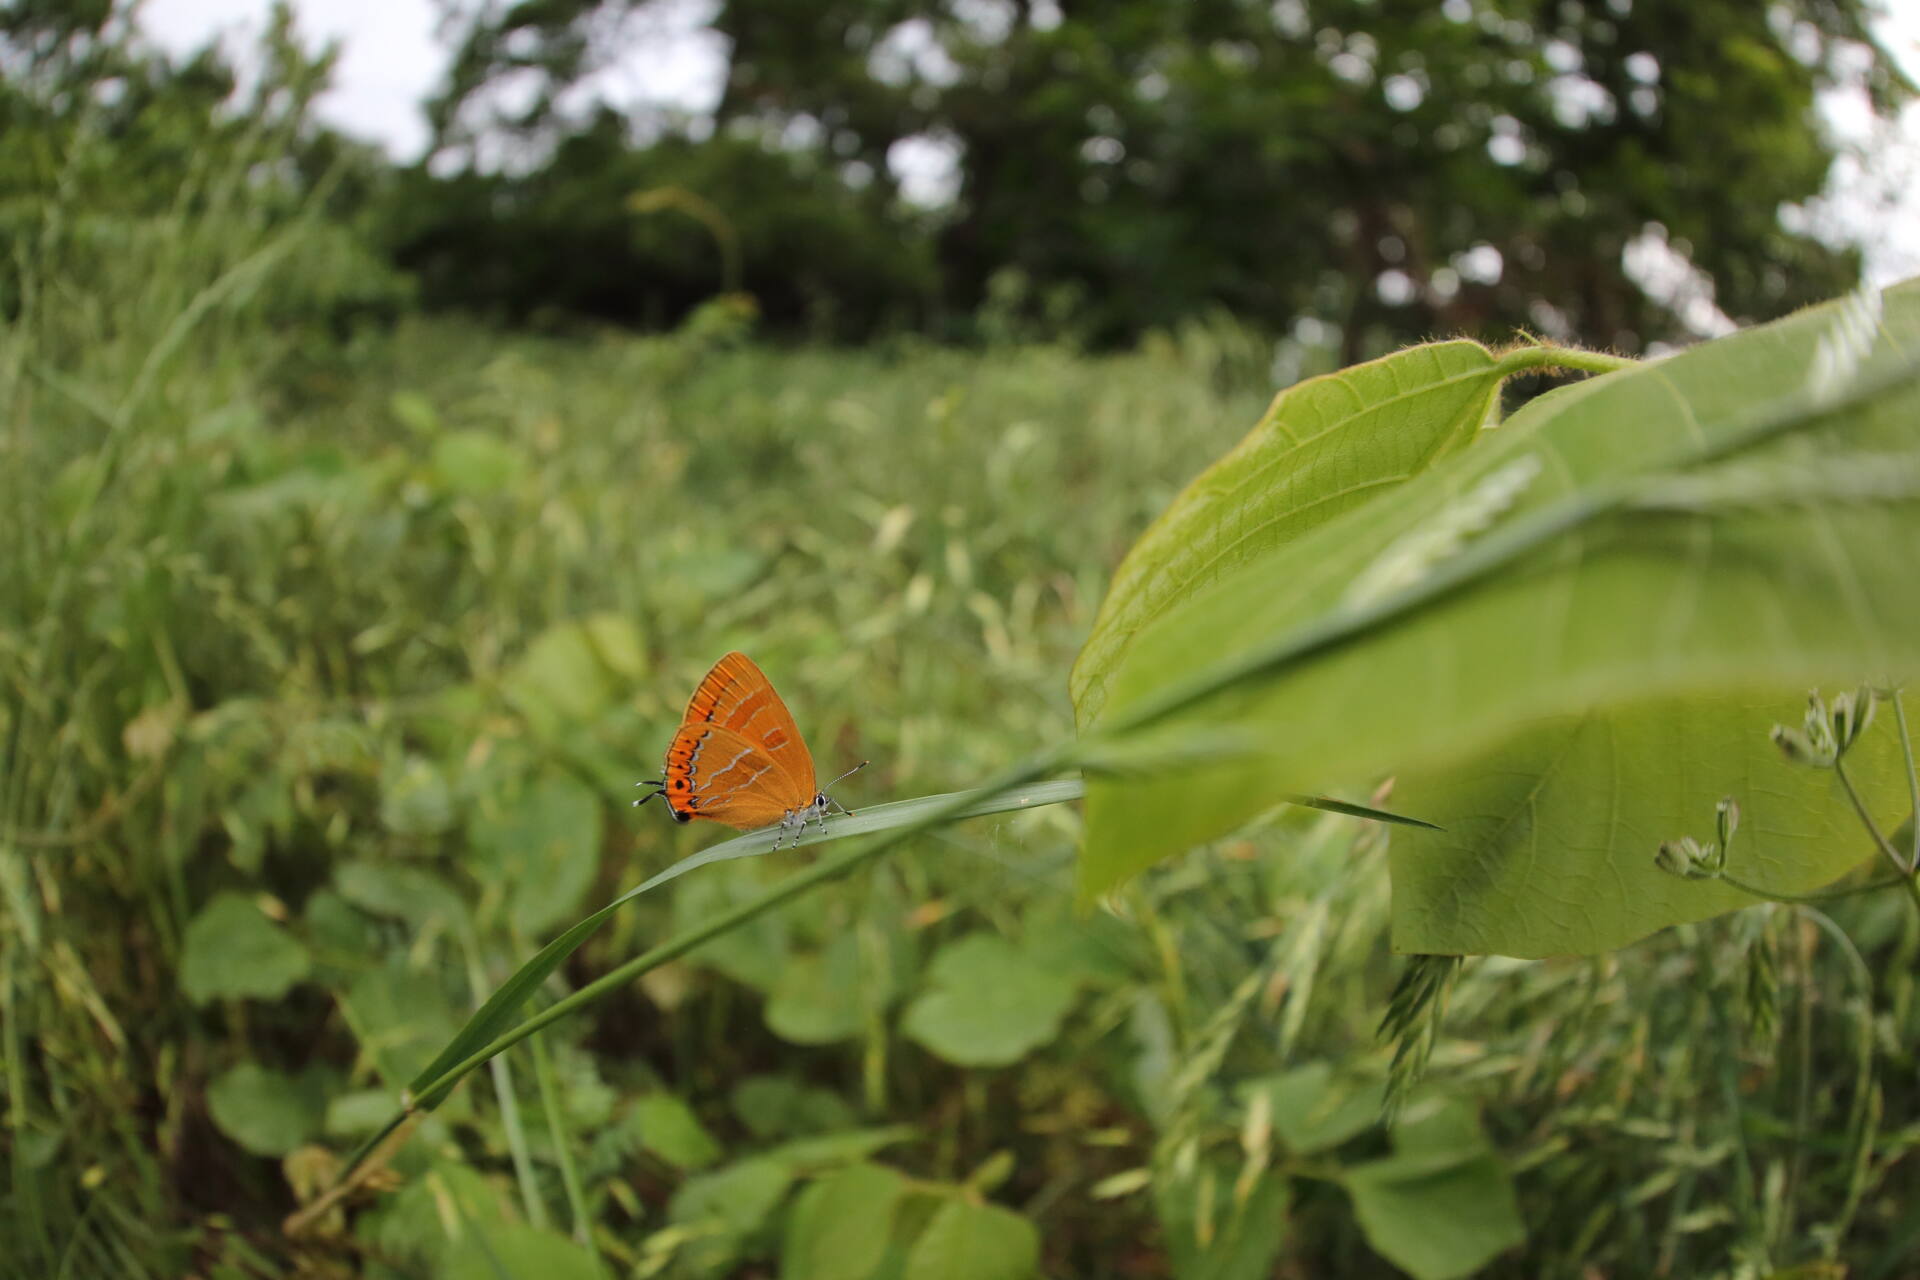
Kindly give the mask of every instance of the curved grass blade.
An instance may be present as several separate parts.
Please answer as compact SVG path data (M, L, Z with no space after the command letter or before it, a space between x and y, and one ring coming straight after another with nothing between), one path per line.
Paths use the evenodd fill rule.
M1286 803L1389 824L1410 826L1433 830L1442 830L1438 825L1421 819L1359 804L1322 796L1289 795L1284 797Z
M297 1236L387 1160L425 1113L435 1107L467 1073L505 1048L665 962L887 852L921 830L961 818L1031 808L1078 798L1085 793L1081 780L1041 781L1065 765L1066 751L1054 751L1008 771L974 792L947 793L871 808L858 814L829 820L826 828L800 841L809 844L863 832L888 833L816 863L746 903L623 964L535 1016L508 1027L514 1012L553 969L617 908L638 895L700 866L771 851L775 832L754 832L709 848L671 866L568 930L529 961L478 1011L439 1059L409 1086L400 1111L355 1153L330 1191L289 1217L283 1230ZM1299 797L1301 804L1390 821L1417 821L1320 797Z
M884 806L833 822L805 844L832 838L860 820L893 828L846 851L824 858L744 903L631 959L540 1012L504 1030L442 1070L421 1073L403 1094L400 1110L349 1158L333 1187L285 1219L283 1232L297 1237L386 1163L418 1124L467 1074L506 1048L666 962L897 847L919 832L965 816L1030 807L1071 798L1084 790L1078 780L1047 784L1045 778L1064 769L1066 751L1054 750L1008 770L973 792L950 793ZM615 908L648 889L698 865L727 859L730 849L746 848L732 857L770 850L773 833L759 832L730 841L681 862L579 923L520 969L455 1038L455 1045L469 1041L484 1017L486 1026L500 1028L537 984Z
M422 1089L498 1035L542 982L620 908L640 896L695 869L720 862L763 855L773 849L782 836L777 827L752 832L727 840L679 860L564 931L523 964L474 1014L442 1051L408 1084L408 1098L417 1097ZM797 847L906 826L953 802L960 793L944 793L865 808L852 815L835 816L788 844ZM1035 784L970 804L954 816L964 818L1037 807L1079 799L1085 788L1078 779Z

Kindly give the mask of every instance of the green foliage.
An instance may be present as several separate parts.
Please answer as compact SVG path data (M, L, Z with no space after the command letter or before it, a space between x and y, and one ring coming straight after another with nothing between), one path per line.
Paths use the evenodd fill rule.
M998 1206L976 1204L954 1199L940 1206L907 1256L902 1273L906 1280L1026 1280L1038 1274L1040 1243L1037 1231L1029 1221Z
M1725 911L1746 900L1728 885L1663 876L1652 863L1660 834L1706 825L1723 794L1766 816L1745 847L1761 890L1800 894L1842 874L1869 853L1850 805L1831 780L1782 760L1766 736L1781 699L1800 684L1914 670L1920 626L1899 548L1914 541L1911 332L1920 320L1920 290L1906 286L1859 330L1845 308L1828 307L1539 398L1468 451L1311 530L1258 525L1239 564L1167 598L1124 647L1134 612L1124 604L1103 618L1110 639L1081 676L1082 711L1095 727L1151 719L1141 750L1177 757L1184 737L1232 735L1237 757L1090 786L1085 890L1096 893L1167 852L1227 833L1293 792L1328 789L1398 772L1397 805L1442 829L1414 831L1396 845L1395 940L1404 951L1535 956L1606 951L1667 925ZM1176 539L1149 539L1123 582L1146 578L1181 545L1205 549L1242 528L1231 504L1183 521ZM1864 749L1855 772L1870 803L1893 806L1907 797L1899 745L1885 734ZM1214 669L1236 673L1217 695L1154 707ZM1405 367L1399 385L1430 385L1432 358L1418 347L1381 363ZM1262 427L1228 466L1291 447L1284 434ZM1448 588L1476 555L1505 557ZM1837 359L1856 364L1851 383L1824 370Z
M120 300L152 321L181 299L171 288L205 271L243 267L268 233L298 231L271 252L283 269L251 279L246 304L291 332L314 322L331 328L367 315L390 316L410 298L410 288L350 227L354 206L378 183L380 162L371 150L353 147L311 126L307 115L329 72L330 58L311 58L294 38L290 11L278 8L253 57L259 74L243 80L213 47L176 61L138 38L122 0L92 0L80 5L11 5L0 16L0 50L8 58L0 86L0 317L29 311L52 278L127 290ZM82 330L108 346L128 337L96 313ZM234 300L231 287L200 298L217 308ZM311 201L321 192L331 201L324 218Z
M1108 685L1133 637L1185 597L1321 524L1384 493L1468 444L1495 411L1501 385L1520 364L1501 360L1475 342L1432 343L1295 385L1280 393L1251 433L1195 479L1131 548L1109 587L1091 636L1076 660L1070 685L1082 724L1092 722L1105 704Z
M444 776L432 761L418 756L405 756L391 763L381 781L381 820L388 829L401 836L430 837L447 831L455 825L454 798Z
M679 1262L695 1274L723 1273L751 1245L790 1190L795 1172L785 1163L765 1158L754 1158L691 1178L676 1191L669 1206L669 1222L686 1229L691 1245L680 1252Z
M1184 1280L1258 1280L1271 1275L1287 1229L1287 1182L1283 1178L1261 1174L1245 1189L1221 1186L1216 1178L1192 1187L1174 1179L1163 1179L1156 1187L1157 1207L1175 1275Z
M1412 1117L1395 1131L1395 1155L1346 1169L1342 1183L1353 1197L1358 1218L1373 1247L1418 1280L1446 1280L1475 1273L1497 1254L1520 1243L1525 1235L1509 1172L1488 1146L1471 1114L1449 1102L1427 1117Z
M1377 1081L1338 1078L1331 1063L1314 1062L1271 1077L1248 1082L1247 1093L1264 1092L1274 1129L1290 1152L1311 1154L1338 1146L1370 1128L1378 1121L1384 1097Z
M199 1004L225 998L277 999L308 975L311 964L308 950L282 927L267 919L255 904L235 893L222 893L209 902L189 924L185 934L179 981L188 998Z
M514 1217L499 1188L474 1169L452 1160L430 1164L394 1193L370 1209L358 1226L358 1234L368 1245L399 1261L417 1263L439 1260L465 1237L471 1225L511 1223Z
M458 1025L453 1008L435 974L412 970L397 953L381 966L363 969L340 994L341 1013L391 1089L397 1089L433 1056L439 1046L449 1041Z
M840 934L819 953L797 953L788 958L770 992L766 1009L767 1026L783 1039L799 1045L822 1045L853 1038L890 1002L895 990L890 965L854 934Z
M710 122L678 111L585 115L570 103L623 24L685 20L667 0L554 0L477 9L461 27L454 66L434 108L443 164L473 157L475 135L497 129L547 161L527 177L417 179L400 207L405 261L420 265L434 294L527 314L540 298L588 315L659 318L686 310L692 290L728 289L728 243L774 320L864 332L890 317L975 313L983 337L1008 332L1008 319L1110 338L1204 323L1220 307L1280 331L1304 315L1335 330L1345 364L1437 331L1498 334L1522 325L1629 351L1686 334L1684 323L1627 278L1622 251L1652 225L1713 279L1717 304L1743 322L1775 317L1853 284L1856 258L1783 227L1779 211L1819 193L1836 151L1818 127L1815 93L1856 71L1876 108L1892 113L1911 90L1873 36L1868 3L1803 0L1772 6L1717 0L1680 7L1516 2L1390 9L1367 0L1317 0L1311 5L1210 4L988 5L966 0L907 6L895 0L725 0L706 21L726 57L726 81ZM955 155L956 196L930 210L906 204L891 160L902 143L944 145ZM722 232L684 215L650 228L621 221L626 191L673 188L698 200ZM525 107L507 118L493 104L508 81Z
M570 777L557 775L532 778L510 794L487 793L476 802L470 839L477 875L504 895L505 911L514 928L528 934L540 933L576 913L597 870L602 840L602 804L593 789Z
M505 695L528 721L546 732L554 733L594 721L613 707L647 674L647 661L643 637L633 621L615 614L604 613L554 624L532 640L523 656L506 672L504 686Z
M592 1255L576 1243L554 1232L524 1225L475 1222L466 1225L458 1244L448 1250L437 1274L449 1280L497 1280L501 1276L539 1276L562 1280L601 1280L604 1273Z
M319 1130L323 1107L323 1083L309 1079L298 1079L253 1063L242 1063L219 1075L209 1086L207 1100L211 1115L220 1129L247 1150L264 1156L284 1156Z
M1054 1039L1074 997L1074 983L1068 977L1041 964L1001 938L987 934L972 934L946 944L934 955L927 974L927 990L908 1008L902 1023L905 1033L950 1063L977 1067L1006 1066Z
M112 158L101 136L75 134L74 202L30 208L44 256L13 255L29 284L0 342L0 1084L7 1124L0 1202L7 1265L30 1275L326 1274L744 1274L820 1259L896 1187L875 1274L1387 1274L1351 1186L1378 1162L1428 1157L1360 1117L1390 1070L1374 1033L1392 984L1387 869L1408 833L1299 809L1121 887L1108 914L1074 915L1070 866L1084 831L1071 805L1019 803L948 828L612 992L471 1076L387 1158L387 1178L288 1237L279 1225L389 1119L403 1089L679 934L839 855L675 825L627 806L711 656L744 645L777 674L821 762L875 759L844 795L873 833L951 801L940 796L1074 730L1061 680L1121 549L1265 403L1265 344L1219 320L1113 357L1010 341L987 358L899 342L858 353L743 345L744 307L718 305L682 334L553 342L413 319L376 338L328 330L333 204L297 179L282 132L161 167L181 203L88 220L114 194L81 170ZM1426 1093L1478 1108L1488 1127L1465 1160L1478 1201L1452 1259L1486 1247L1509 1186L1528 1236L1486 1266L1492 1274L1703 1274L1832 1260L1898 1275L1916 1191L1912 1113L1920 1021L1910 920L1866 895L1813 906L1672 929L1603 963L1463 964L1428 1062ZM909 1010L974 994L941 970L985 938L1021 987L1038 969L1071 989L1071 1015L1024 1016L1015 1070L970 1070L910 1044ZM835 1023L835 1039L797 1046L779 1037L773 995ZM305 965L276 996L245 990L299 953ZM1421 1177L1393 1175L1385 1190L1432 1214ZM542 894L611 907L570 926ZM239 936L264 944L240 963L204 963ZM811 964L843 989L806 992L788 975ZM1713 835L1712 797L1684 832ZM1858 750L1895 725L1885 704Z
M831 157L803 154L759 138L724 134L699 142L675 135L636 149L625 121L607 112L569 132L538 171L525 176L469 171L441 178L419 170L400 175L378 209L379 241L433 303L535 322L563 316L659 327L699 315L698 307L716 294L745 289L770 323L828 338L924 324L935 300L938 280L930 239L879 193L850 190Z
M895 1209L908 1188L905 1180L895 1171L871 1164L853 1164L813 1183L797 1198L787 1224L780 1265L782 1280L865 1280L875 1272L890 1247Z
M641 1145L677 1169L698 1169L714 1163L720 1157L721 1149L686 1103L668 1092L647 1095L636 1101L628 1120L628 1125L637 1130Z

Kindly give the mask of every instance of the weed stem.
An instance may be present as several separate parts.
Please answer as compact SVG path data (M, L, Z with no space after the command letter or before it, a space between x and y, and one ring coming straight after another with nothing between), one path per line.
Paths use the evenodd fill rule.
M1893 847L1880 830L1845 770L1844 761L1836 757L1833 764L1833 769L1861 820L1879 849L1896 870L1916 909L1920 912L1920 880L1916 880L1913 870Z

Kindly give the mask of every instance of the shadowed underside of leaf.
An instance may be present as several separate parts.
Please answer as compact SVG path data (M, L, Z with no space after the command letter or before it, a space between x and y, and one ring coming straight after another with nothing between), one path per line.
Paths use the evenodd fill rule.
M1688 834L1706 842L1714 836L1716 801L1735 796L1743 811L1728 868L1740 880L1778 893L1802 893L1836 878L1873 852L1834 775L1788 763L1766 734L1773 723L1798 719L1796 697L1758 696L1672 700L1611 707L1533 724L1462 765L1402 774L1395 801L1429 811L1442 830L1398 834L1390 848L1395 949L1415 953L1495 953L1528 957L1602 952L1669 925L1703 919L1754 901L1721 881L1682 879L1655 869L1652 856L1661 842ZM1848 757L1849 774L1872 795L1899 796L1905 788L1900 751L1891 733L1873 732Z
M1159 777L1090 784L1082 890L1097 893L1164 856L1223 834L1288 792L1338 787L1398 773L1397 807L1450 829L1402 838L1395 861L1396 942L1402 949L1534 955L1597 950L1738 904L1725 886L1660 883L1650 861L1658 841L1710 827L1713 803L1727 793L1767 811L1732 854L1742 877L1774 891L1799 892L1830 880L1871 851L1822 778L1794 776L1768 758L1767 726L1795 718L1806 686L1895 679L1920 669L1920 593L1912 590L1912 548L1920 545L1920 492L1899 473L1920 451L1920 401L1912 366L1920 347L1920 285L1890 292L1878 338L1858 372L1876 391L1833 413L1804 413L1770 442L1714 462L1762 414L1803 395L1818 343L1833 330L1829 307L1540 398L1474 450L1261 556L1169 607L1133 639L1115 670L1101 720L1116 724L1198 669L1269 648L1288 636L1386 601L1380 622L1299 660L1262 670L1146 729L1144 738L1233 730L1259 742L1259 753ZM1393 611L1392 601L1489 530L1564 510L1592 513L1436 600ZM1905 788L1862 758L1863 783L1894 825ZM1846 488L1874 471L1887 483Z

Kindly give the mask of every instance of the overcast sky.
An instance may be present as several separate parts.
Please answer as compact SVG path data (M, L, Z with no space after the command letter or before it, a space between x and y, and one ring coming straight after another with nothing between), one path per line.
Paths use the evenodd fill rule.
M427 130L418 102L438 82L448 56L435 37L432 0L292 0L299 29L311 44L338 39L343 49L331 89L319 104L322 117L344 131L380 142L398 158L414 159L426 144ZM1833 228L1865 245L1871 277L1882 284L1920 272L1920 102L1907 107L1897 139L1865 164L1845 159L1835 168L1825 203L1805 216L1809 225ZM629 57L597 78L591 91L619 106L666 105L700 112L717 102L725 70L725 48L703 25L714 0L683 0L660 10L664 13ZM271 0L145 0L141 22L150 35L168 48L186 52L222 34L245 41L263 30ZM1896 13L1884 23L1885 38L1911 74L1920 79L1920 5L1911 0L1881 0ZM1863 95L1834 94L1823 104L1827 120L1842 138L1865 142L1870 118ZM948 185L938 159L908 150L896 158L910 187L931 198ZM1875 187L1901 195L1900 213L1891 219L1869 217L1870 193Z

